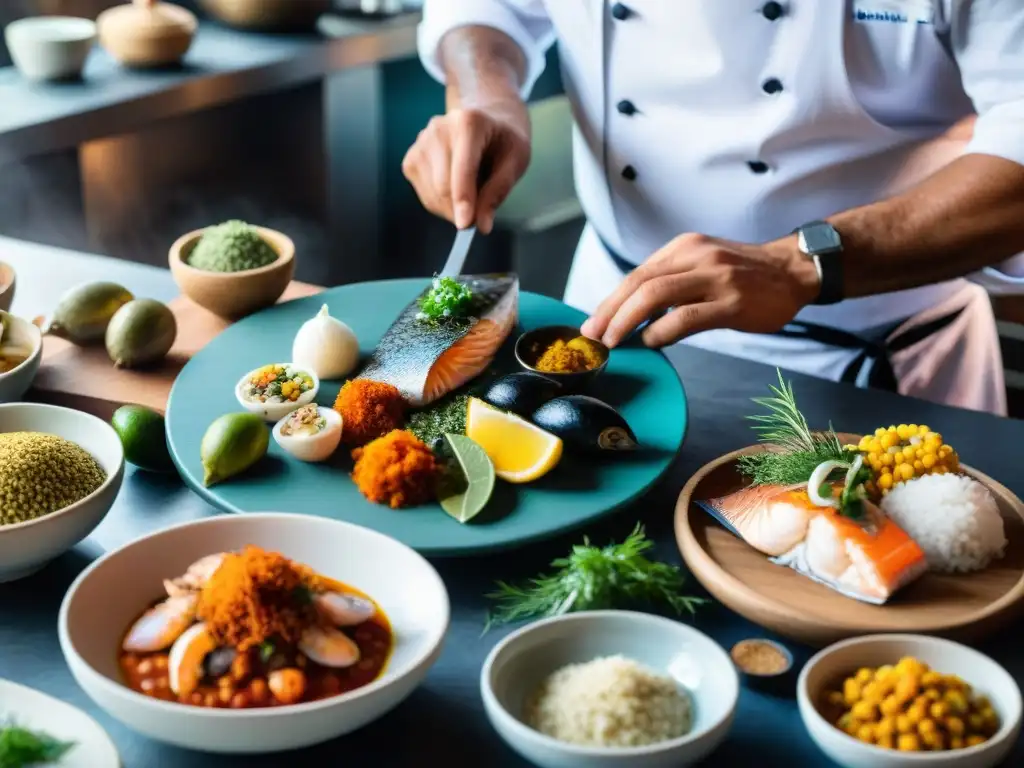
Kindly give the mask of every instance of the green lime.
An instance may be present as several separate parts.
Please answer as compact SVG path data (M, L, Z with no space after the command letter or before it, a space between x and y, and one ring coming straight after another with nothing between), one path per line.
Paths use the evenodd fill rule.
M200 452L204 473L204 485L208 487L245 471L265 456L269 445L270 433L262 418L253 413L231 413L219 417L210 424L201 442Z
M442 488L440 503L445 512L463 524L468 522L482 511L491 497L495 484L495 470L492 461L480 445L466 436L446 433L446 438L462 471L461 482L451 484L449 488Z
M126 461L144 470L154 472L171 472L174 468L167 445L164 418L160 413L147 407L139 405L124 405L113 414L111 423L122 443Z

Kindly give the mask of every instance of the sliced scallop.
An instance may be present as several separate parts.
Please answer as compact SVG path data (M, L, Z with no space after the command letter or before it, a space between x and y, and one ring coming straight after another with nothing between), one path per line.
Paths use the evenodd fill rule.
M204 662L208 654L216 650L217 645L204 623L198 623L187 630L174 644L169 654L168 665L169 684L172 691L179 696L187 696L196 690L205 675Z
M130 652L154 652L168 649L195 621L198 596L193 593L169 598L148 611L139 618L128 632L123 642L123 650Z
M376 607L372 601L355 595L336 592L328 592L317 595L314 599L316 606L323 616L332 624L339 627L358 625L372 618L376 612Z
M299 649L311 660L323 666L335 668L343 668L352 666L360 660L360 650L357 644L343 632L335 627L325 626L315 626L307 629L300 640Z

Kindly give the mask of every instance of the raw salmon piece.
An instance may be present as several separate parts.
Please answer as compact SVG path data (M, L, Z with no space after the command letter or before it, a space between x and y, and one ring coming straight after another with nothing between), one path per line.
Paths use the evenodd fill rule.
M925 572L927 564L924 552L914 540L874 504L864 501L864 519L854 520L829 507L819 507L811 501L805 489L776 486L754 486L700 504L754 548L770 556L773 562L787 566L847 596L870 603L884 604L893 593Z
M432 323L418 319L420 298L431 289L429 285L420 296L406 307L382 338L369 362L358 377L388 383L398 388L413 407L426 405L469 382L487 368L514 327L517 319L519 286L517 275L461 276L459 281L466 284L478 299L478 316L464 322Z

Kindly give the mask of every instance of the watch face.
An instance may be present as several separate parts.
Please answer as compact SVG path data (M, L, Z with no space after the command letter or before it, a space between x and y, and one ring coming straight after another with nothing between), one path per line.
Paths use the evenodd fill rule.
M802 228L800 232L801 250L809 254L817 254L833 252L842 249L842 242L836 229L827 223L815 223Z

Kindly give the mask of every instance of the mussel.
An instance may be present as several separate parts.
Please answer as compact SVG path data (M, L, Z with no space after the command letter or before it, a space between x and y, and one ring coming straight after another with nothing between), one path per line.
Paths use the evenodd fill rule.
M637 449L638 442L634 433L624 418L611 406L593 397L584 395L567 395L549 401L538 408L530 418L536 425L561 438L566 445L582 451L620 451Z
M528 418L543 404L559 395L561 388L560 383L544 376L530 372L517 372L500 377L489 384L480 396L482 400L495 407Z

